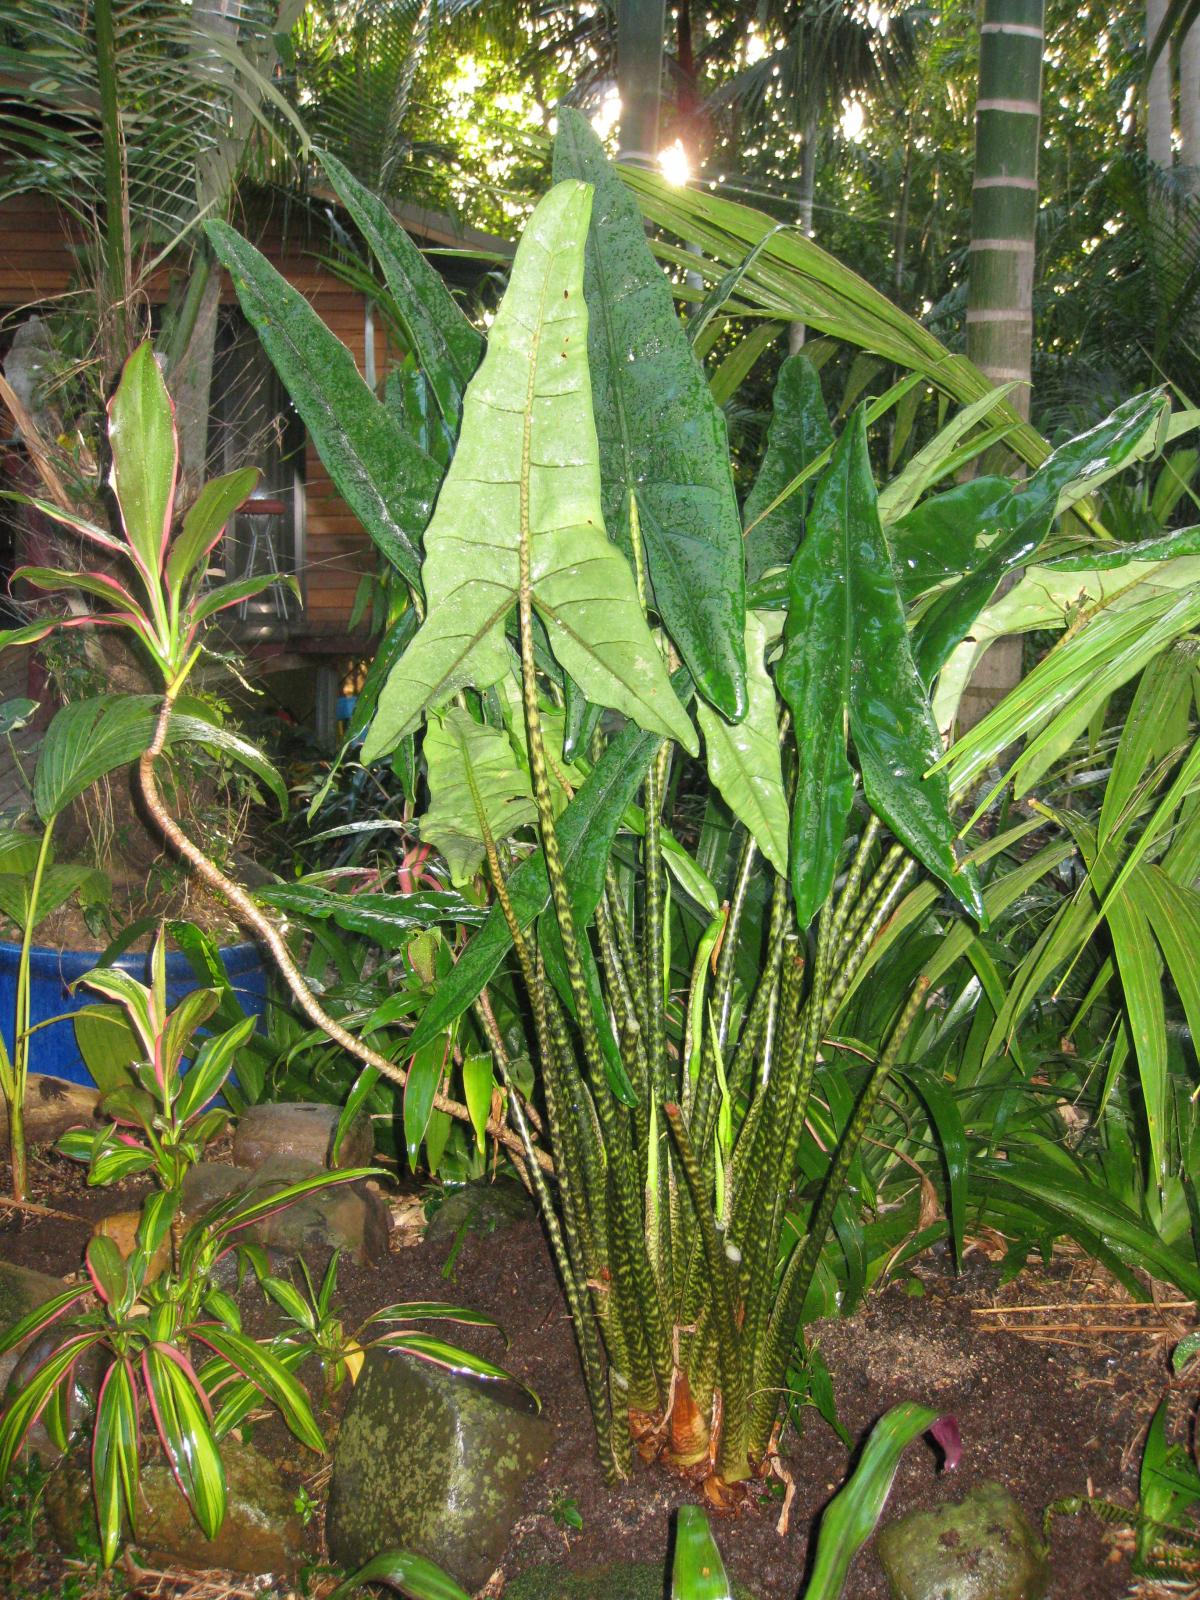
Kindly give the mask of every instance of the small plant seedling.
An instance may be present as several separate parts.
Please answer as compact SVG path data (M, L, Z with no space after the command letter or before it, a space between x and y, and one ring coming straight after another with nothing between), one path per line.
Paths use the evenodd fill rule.
M554 1491L551 1495L549 1505L549 1514L557 1526L564 1530L571 1529L582 1533L584 1526L584 1520L575 1497L563 1491Z

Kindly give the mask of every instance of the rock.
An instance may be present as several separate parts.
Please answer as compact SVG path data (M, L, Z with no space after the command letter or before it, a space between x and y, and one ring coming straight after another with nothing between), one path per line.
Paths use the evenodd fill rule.
M67 1402L66 1423L68 1437L73 1438L90 1425L94 1417L96 1397L110 1362L109 1354L98 1345L91 1345L75 1364ZM15 1394L26 1388L38 1370L73 1331L60 1320L44 1330L27 1343L8 1373L8 1357L4 1358L6 1385ZM52 1439L43 1419L39 1418L26 1435L26 1448L49 1462L57 1461L62 1453Z
M63 1280L28 1269L0 1261L0 1335L4 1334L37 1306L62 1293L69 1287Z
M69 1286L62 1280L31 1270L0 1261L0 1335L4 1334L38 1306L64 1292ZM57 1325L0 1356L0 1396L4 1395L14 1377L19 1383L37 1360L57 1344L63 1334ZM40 1420L28 1435L28 1447L37 1454L50 1459L58 1454ZM82 1418L82 1408L86 1406L86 1390L78 1383L73 1398L73 1409Z
M276 1468L252 1447L227 1437L220 1446L227 1479L227 1510L216 1540L205 1539L165 1462L155 1460L141 1466L133 1541L146 1555L164 1564L203 1569L217 1567L250 1574L292 1572L309 1559L294 1493L286 1488ZM94 1506L85 1457L72 1456L50 1477L45 1494L45 1507L50 1525L63 1550L73 1554L80 1533L97 1540Z
M340 1183L327 1186L270 1213L241 1230L241 1237L290 1257L304 1256L306 1260L331 1254L335 1248L352 1255L365 1266L388 1255L389 1219L387 1209L379 1195L361 1184ZM316 1171L307 1161L284 1157L273 1157L254 1173L246 1197L264 1196L314 1175Z
M484 1584L507 1544L523 1483L549 1452L551 1427L520 1388L461 1377L400 1352L369 1351L335 1442L326 1529L331 1554L350 1571L387 1549L407 1548L439 1563L469 1592Z
M92 1236L106 1236L115 1243L122 1257L128 1260L136 1246L136 1237L142 1218L142 1211L119 1211L101 1218L92 1228ZM166 1270L170 1262L170 1237L163 1239L148 1265L145 1282L150 1282Z
M614 1563L577 1574L566 1573L555 1563L542 1564L505 1583L504 1600L662 1600L665 1590L665 1562L661 1564L644 1562ZM736 1600L754 1600L753 1595L735 1581L732 1589Z
M984 1482L971 1491L961 1502L945 1504L932 1511L912 1513L889 1524L878 1535L875 1546L895 1600L1043 1600L1050 1576L1043 1547L1012 1495L996 1482Z
M250 1180L250 1173L222 1162L202 1161L191 1167L184 1177L182 1187L182 1209L189 1224L198 1220L207 1212L234 1193L245 1188Z
M429 1222L425 1234L426 1242L434 1245L451 1243L464 1226L487 1236L519 1222L536 1216L536 1206L522 1186L514 1180L502 1177L495 1180L485 1179L474 1180L447 1194Z
M272 1158L281 1157L304 1162L319 1169L334 1165L340 1168L369 1166L374 1156L374 1134L370 1116L364 1109L357 1114L345 1134L335 1163L329 1159L340 1112L338 1107L314 1103L265 1103L247 1107L238 1121L233 1142L233 1160L236 1166L257 1170Z
M70 1129L81 1126L96 1126L95 1115L100 1092L96 1089L48 1075L30 1074L27 1080L25 1100L25 1136L28 1144L45 1145L53 1143ZM0 1118L0 1154L8 1155L9 1131L6 1107Z

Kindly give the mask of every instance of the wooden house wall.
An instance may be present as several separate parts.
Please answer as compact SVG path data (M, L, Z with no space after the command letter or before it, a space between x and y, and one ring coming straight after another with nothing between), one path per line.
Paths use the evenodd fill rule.
M374 549L368 536L336 492L310 440L305 451L305 632L317 638L346 635L359 577L375 569ZM56 209L37 196L21 196L0 205L0 313L67 292L75 275L76 263L70 240ZM279 225L270 224L253 239L272 263L307 300L350 351L365 376L366 312L364 297L343 284L313 257L319 245L302 248L286 238ZM226 274L222 299L231 304L236 298ZM151 283L150 296L165 295L166 276L160 284Z

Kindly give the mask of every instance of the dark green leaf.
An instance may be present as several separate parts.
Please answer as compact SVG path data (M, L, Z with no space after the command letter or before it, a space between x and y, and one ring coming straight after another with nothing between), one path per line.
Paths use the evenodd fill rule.
M803 535L809 498L806 485L793 493L774 511L768 509L796 475L833 444L833 436L822 394L819 376L809 360L801 353L788 357L781 366L773 396L773 412L763 464L743 508L743 522L748 531L744 540L747 582L755 583L768 568L790 565Z
M318 155L336 191L357 224L382 269L413 354L428 379L451 435L457 435L464 393L482 355L484 341L449 294L440 276L426 261L384 202L365 189L338 160L325 152Z
M423 1139L448 1054L448 1044L444 1039L434 1038L426 1045L416 1051L410 1060L403 1098L403 1116L406 1146L410 1165L415 1171L420 1145Z
M485 910L452 891L423 891L392 895L374 894L340 895L308 881L266 886L255 891L255 898L302 921L332 919L338 926L353 932L365 933L390 950L404 947L412 930L430 928L447 922L469 924L481 922Z
M205 225L212 247L230 272L243 309L281 377L339 493L378 546L414 590L419 589L419 545L437 493L440 474L434 462L403 433L360 376L351 355L301 295L249 244L224 223L212 221Z
M610 166L598 138L580 112L562 108L554 155L554 179L575 178L592 184L595 191L585 259L584 291L590 312L588 344L595 416L600 440L604 519L611 537L632 554L631 504L634 500L656 607L705 698L732 721L739 720L746 707L744 644L744 565L724 417L713 400L675 311L669 285L650 253L636 204Z

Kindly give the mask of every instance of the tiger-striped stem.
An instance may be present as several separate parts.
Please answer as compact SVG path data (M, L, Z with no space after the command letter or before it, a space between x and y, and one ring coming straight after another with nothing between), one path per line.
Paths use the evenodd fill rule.
M850 942L843 941L836 970L828 987L820 1021L820 1035L824 1035L831 1026L851 985L862 966L872 946L916 870L916 863L910 857L905 859L888 883L876 902L870 915Z
M676 1146L696 1217L711 1287L723 1405L724 1426L718 1448L718 1470L727 1483L741 1480L748 1476L746 1382L741 1356L734 1298L736 1290L734 1272L719 1234L698 1161L690 1143L679 1106L669 1103L664 1109Z
M747 831L739 856L717 967L713 1001L717 1024L717 1037L721 1051L725 1051L728 1035L736 966L736 954L747 893L758 848L753 836Z
M931 981L926 976L918 980L869 1079L834 1155L804 1242L797 1247L783 1275L754 1376L755 1399L752 1406L751 1449L764 1449L778 1408L778 1392L782 1384L792 1340L829 1231L835 1209L888 1077L896 1064L906 1038L922 1009Z
M604 1363L597 1322L576 1278L546 1181L536 1161L530 1132L516 1087L509 1077L506 1059L502 1053L495 1056L498 1071L507 1091L511 1110L523 1143L543 1219L563 1284L580 1353L589 1405L592 1414L605 1481L611 1484L628 1474L627 1450L623 1461L614 1432L615 1421L605 1377Z

